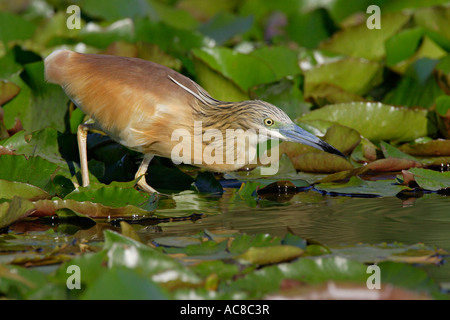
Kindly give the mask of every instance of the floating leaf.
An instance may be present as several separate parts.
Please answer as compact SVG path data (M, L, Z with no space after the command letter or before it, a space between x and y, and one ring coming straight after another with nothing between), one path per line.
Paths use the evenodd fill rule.
M44 78L44 64L41 60L37 62L28 63L24 66L24 70L19 77L15 75L9 79L20 87L21 91L16 97L3 107L4 113L5 125L9 128L14 126L16 118L20 119L22 126L28 133L46 128L53 128L62 132L65 128L64 118L68 99L61 87L54 84L47 83Z
M6 227L20 219L30 214L34 210L34 205L29 201L23 198L17 197L13 197L11 202L4 202L0 203L0 229Z
M450 140L438 139L437 140L433 140L421 143L412 143L404 144L398 149L410 155L419 156L450 156Z
M293 163L295 168L300 171L308 172L325 173L330 173L347 170L353 169L353 167L348 160L336 155L323 152L318 153L314 152L315 153L309 153L302 155L296 156L291 159Z
M385 158L393 158L404 159L416 161L418 160L412 156L401 151L389 144L381 140L380 145L381 149Z
M192 284L199 283L200 279L189 269L185 267L175 260L160 252L152 248L134 240L123 236L114 232L106 230L105 233L105 248L108 252L108 268L126 267L131 269L138 270L140 274L150 276L153 281L160 283L167 283L175 281L188 282Z
M29 157L28 159L21 155L2 155L0 158L0 179L1 179L26 183L36 186L53 195L54 187L52 183L52 177L60 170L59 166L40 157Z
M14 98L20 91L20 87L11 82L3 80L1 80L0 83L0 106L4 104L8 101Z
M366 181L358 177L353 176L347 183L322 183L315 185L315 189L325 193L333 194L348 195L358 195L381 196L396 196L400 192L408 187L400 185L395 184L392 180L386 180Z
M345 55L363 58L370 60L378 60L384 57L385 53L385 49L384 42L405 25L410 18L408 14L402 12L398 12L381 15L382 29L370 29L367 27L365 19L359 24L337 32L328 40L322 43L320 48ZM359 43L356 47L355 43Z
M155 199L147 194L142 192L140 192L133 188L123 188L115 186L102 186L99 188L95 187L81 187L67 195L65 200L87 201L96 203L100 203L106 206L118 208L130 205L138 206L146 209L151 203Z
M45 199L49 199L51 196L44 190L33 185L21 182L14 181L0 180L0 198L11 199L15 196L18 196L27 199L31 201Z
M367 290L367 284L343 283L337 283L330 281L325 284L305 286L303 283L299 282L299 284L293 285L289 285L287 289L281 290L280 292L270 294L264 297L264 299L271 300L428 300L432 298L429 295L424 293L418 293L399 288L394 287L391 285L386 285L376 290Z
M376 141L384 140L387 141L411 141L437 131L427 119L427 110L419 109L413 109L391 106L379 103L367 103L357 102L355 103L346 103L331 105L313 111L299 118L298 121L319 120L326 120L336 122L340 124L354 129L369 140Z
M379 159L372 162L366 165L366 168L376 172L385 172L400 171L406 169L418 167L422 167L422 163L415 160L406 159L392 158L386 159Z
M264 265L268 264L284 262L285 261L289 261L298 257L302 255L304 251L296 246L284 245L276 245L278 246L260 247L251 247L245 252L237 257L237 259L243 260L249 263L260 265Z
M259 85L254 89L251 90L251 97L255 99L266 101L282 109L292 119L294 119L305 113L309 112L311 106L310 103L305 102L302 91L300 89L301 77L294 77L294 79L284 78L277 82L273 83Z
M431 38L443 48L444 48L448 51L450 48L450 30L447 23L450 16L450 9L446 6L433 6L422 8L414 12L413 17L416 24L422 27L426 30L427 35Z
M0 41L7 47L9 42L15 40L25 40L30 38L33 34L36 28L35 24L17 15L7 12L0 12Z
M351 58L347 58L319 65L313 68L304 71L305 78L304 87L304 91L305 97L326 97L327 95L322 92L323 88L319 85L326 83L336 86L356 95L362 95L366 93L373 87L377 85L381 82L381 73L382 69L380 64L360 59Z
M153 217L153 213L133 205L128 205L120 207L113 207L89 201L79 201L67 199L65 200L39 200L35 202L35 209L34 216L51 216L56 214L58 210L68 209L79 215L99 219L108 219L128 217L135 218Z
M157 284L146 277L138 274L132 270L119 267L114 267L106 270L99 275L99 278L88 286L81 298L88 300L119 300L117 299L124 300L158 300L167 299L168 296Z
M194 56L220 75L238 87L244 94L252 86L260 84L273 82L277 80L276 73L262 60L250 55L239 53L227 48L204 48L200 50L198 49L193 51ZM202 69L197 72L200 84L214 97L220 100L228 101L231 99L227 97L228 92L222 88L215 87L219 83L207 83L203 77Z
M341 281L349 281L366 283L367 277L366 273L367 266L359 262L354 261L339 257L326 258L318 258L312 259L308 258L300 259L289 264L285 263L280 264L263 268L248 274L244 277L238 279L228 285L228 288L235 290L244 290L251 293L255 297L259 297L267 293L279 290L281 283L284 279L293 279L307 283L319 283L330 280Z
M219 13L202 25L199 29L200 32L216 41L217 45L223 45L226 41L230 39L236 35L245 33L251 26L253 22L253 18L251 15L246 17L236 16L230 13L226 12L219 12Z
M435 191L443 189L450 188L450 172L442 172L434 171L429 169L417 168L410 168L407 172L413 175L415 180L420 187L424 189L431 190Z
M404 106L430 108L433 105L436 98L444 94L444 93L436 81L434 75L434 69L438 60L426 58L421 58L411 64L408 68L396 87L385 95L382 101L386 104L399 105Z

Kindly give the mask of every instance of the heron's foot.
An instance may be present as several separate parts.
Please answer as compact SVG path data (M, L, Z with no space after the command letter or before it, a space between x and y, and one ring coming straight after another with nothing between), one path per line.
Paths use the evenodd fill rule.
M149 193L149 194L153 194L154 193L158 194L160 193L149 185L147 183L145 179L145 175L142 175L136 184L136 188L137 187L143 191Z

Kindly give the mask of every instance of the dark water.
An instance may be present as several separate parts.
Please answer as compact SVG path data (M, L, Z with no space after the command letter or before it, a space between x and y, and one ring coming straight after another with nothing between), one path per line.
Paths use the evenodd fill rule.
M210 198L187 193L184 200L178 199L184 208L189 202L193 211L208 212L207 216L195 221L184 221L159 224L158 228L144 228L140 232L144 237L151 238L155 237L193 234L205 230L234 230L250 234L261 233L283 236L290 230L299 236L318 241L330 247L337 247L342 245L391 243L398 242L409 244L423 243L427 246L440 248L450 251L450 197L436 194L426 194L422 197L403 200L396 197L370 198L338 197L323 195L313 191L301 192L294 195L272 195L270 200L263 199L253 200L236 196L236 189L227 191L222 198ZM427 270L437 282L450 282L450 267L448 262L441 266L425 266Z

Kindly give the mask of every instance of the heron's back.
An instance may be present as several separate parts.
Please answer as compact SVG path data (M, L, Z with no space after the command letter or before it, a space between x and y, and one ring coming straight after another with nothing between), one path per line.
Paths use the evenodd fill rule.
M48 82L60 85L75 104L86 114L93 118L99 127L114 139L128 147L139 150L145 145L163 142L170 138L175 124L179 127L183 124L191 125L192 117L189 106L193 101L192 96L170 80L169 75L190 89L195 90L191 80L173 70L149 61L139 59L104 55L84 54L74 52L67 50L59 50L54 52L45 59L45 75ZM167 150L160 150L159 155L166 156Z

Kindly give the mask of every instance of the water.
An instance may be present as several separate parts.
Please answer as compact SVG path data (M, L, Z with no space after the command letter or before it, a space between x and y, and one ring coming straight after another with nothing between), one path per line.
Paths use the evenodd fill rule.
M267 233L277 236L284 236L289 230L299 236L317 241L332 248L346 245L391 243L398 242L406 244L424 243L426 246L435 247L450 251L450 197L437 194L426 194L422 197L403 200L396 197L373 198L333 197L319 194L313 191L301 192L294 195L273 195L271 201L265 200L253 201L236 197L234 189L226 192L222 198L209 198L198 196L199 208L206 207L210 215L195 221L184 221L159 224L158 228L145 228L140 231L141 236L149 240L154 237L196 234L206 229L211 231L220 230L234 230L248 234ZM432 265L424 267L437 283L450 282L450 263L439 266Z
M164 221L157 224L139 221L134 221L135 228L144 241L150 241L154 238L168 236L187 236L207 230L214 232L228 230L250 234L265 233L281 237L290 232L307 239L318 241L332 249L346 245L365 244L396 243L413 244L422 243L429 247L435 247L450 251L450 197L437 194L426 194L419 198L401 199L394 197L372 198L361 198L323 195L312 190L297 193L269 195L265 198L243 197L239 196L235 189L226 189L225 193L219 197L198 194L192 191L186 191L176 195L172 199L160 200L158 214L169 217L190 215L194 213L201 214L201 218ZM75 237L93 241L102 240L104 228L110 228L120 232L118 224L99 222L89 229L77 230ZM423 267L437 283L450 283L450 262L440 266L428 265ZM57 227L48 224L43 225L34 220L27 222L20 222L10 227L16 233L31 232ZM62 225L63 229L71 227ZM62 230L60 225L57 230Z
M330 246L361 243L401 242L407 244L422 242L428 245L450 250L450 197L443 196L436 194L428 194L421 198L404 200L395 197L373 198L335 197L321 195L313 191L299 193L280 203L272 201L257 201L253 202L240 199L230 202L226 200L229 195L225 194L222 199L202 199L208 206L209 211L215 211L219 214L213 214L196 221L182 221L161 224L161 231L166 235L184 235L198 232L206 229L210 230L231 229L251 234L256 233L268 233L282 236L288 232L288 228L297 235L315 240Z

